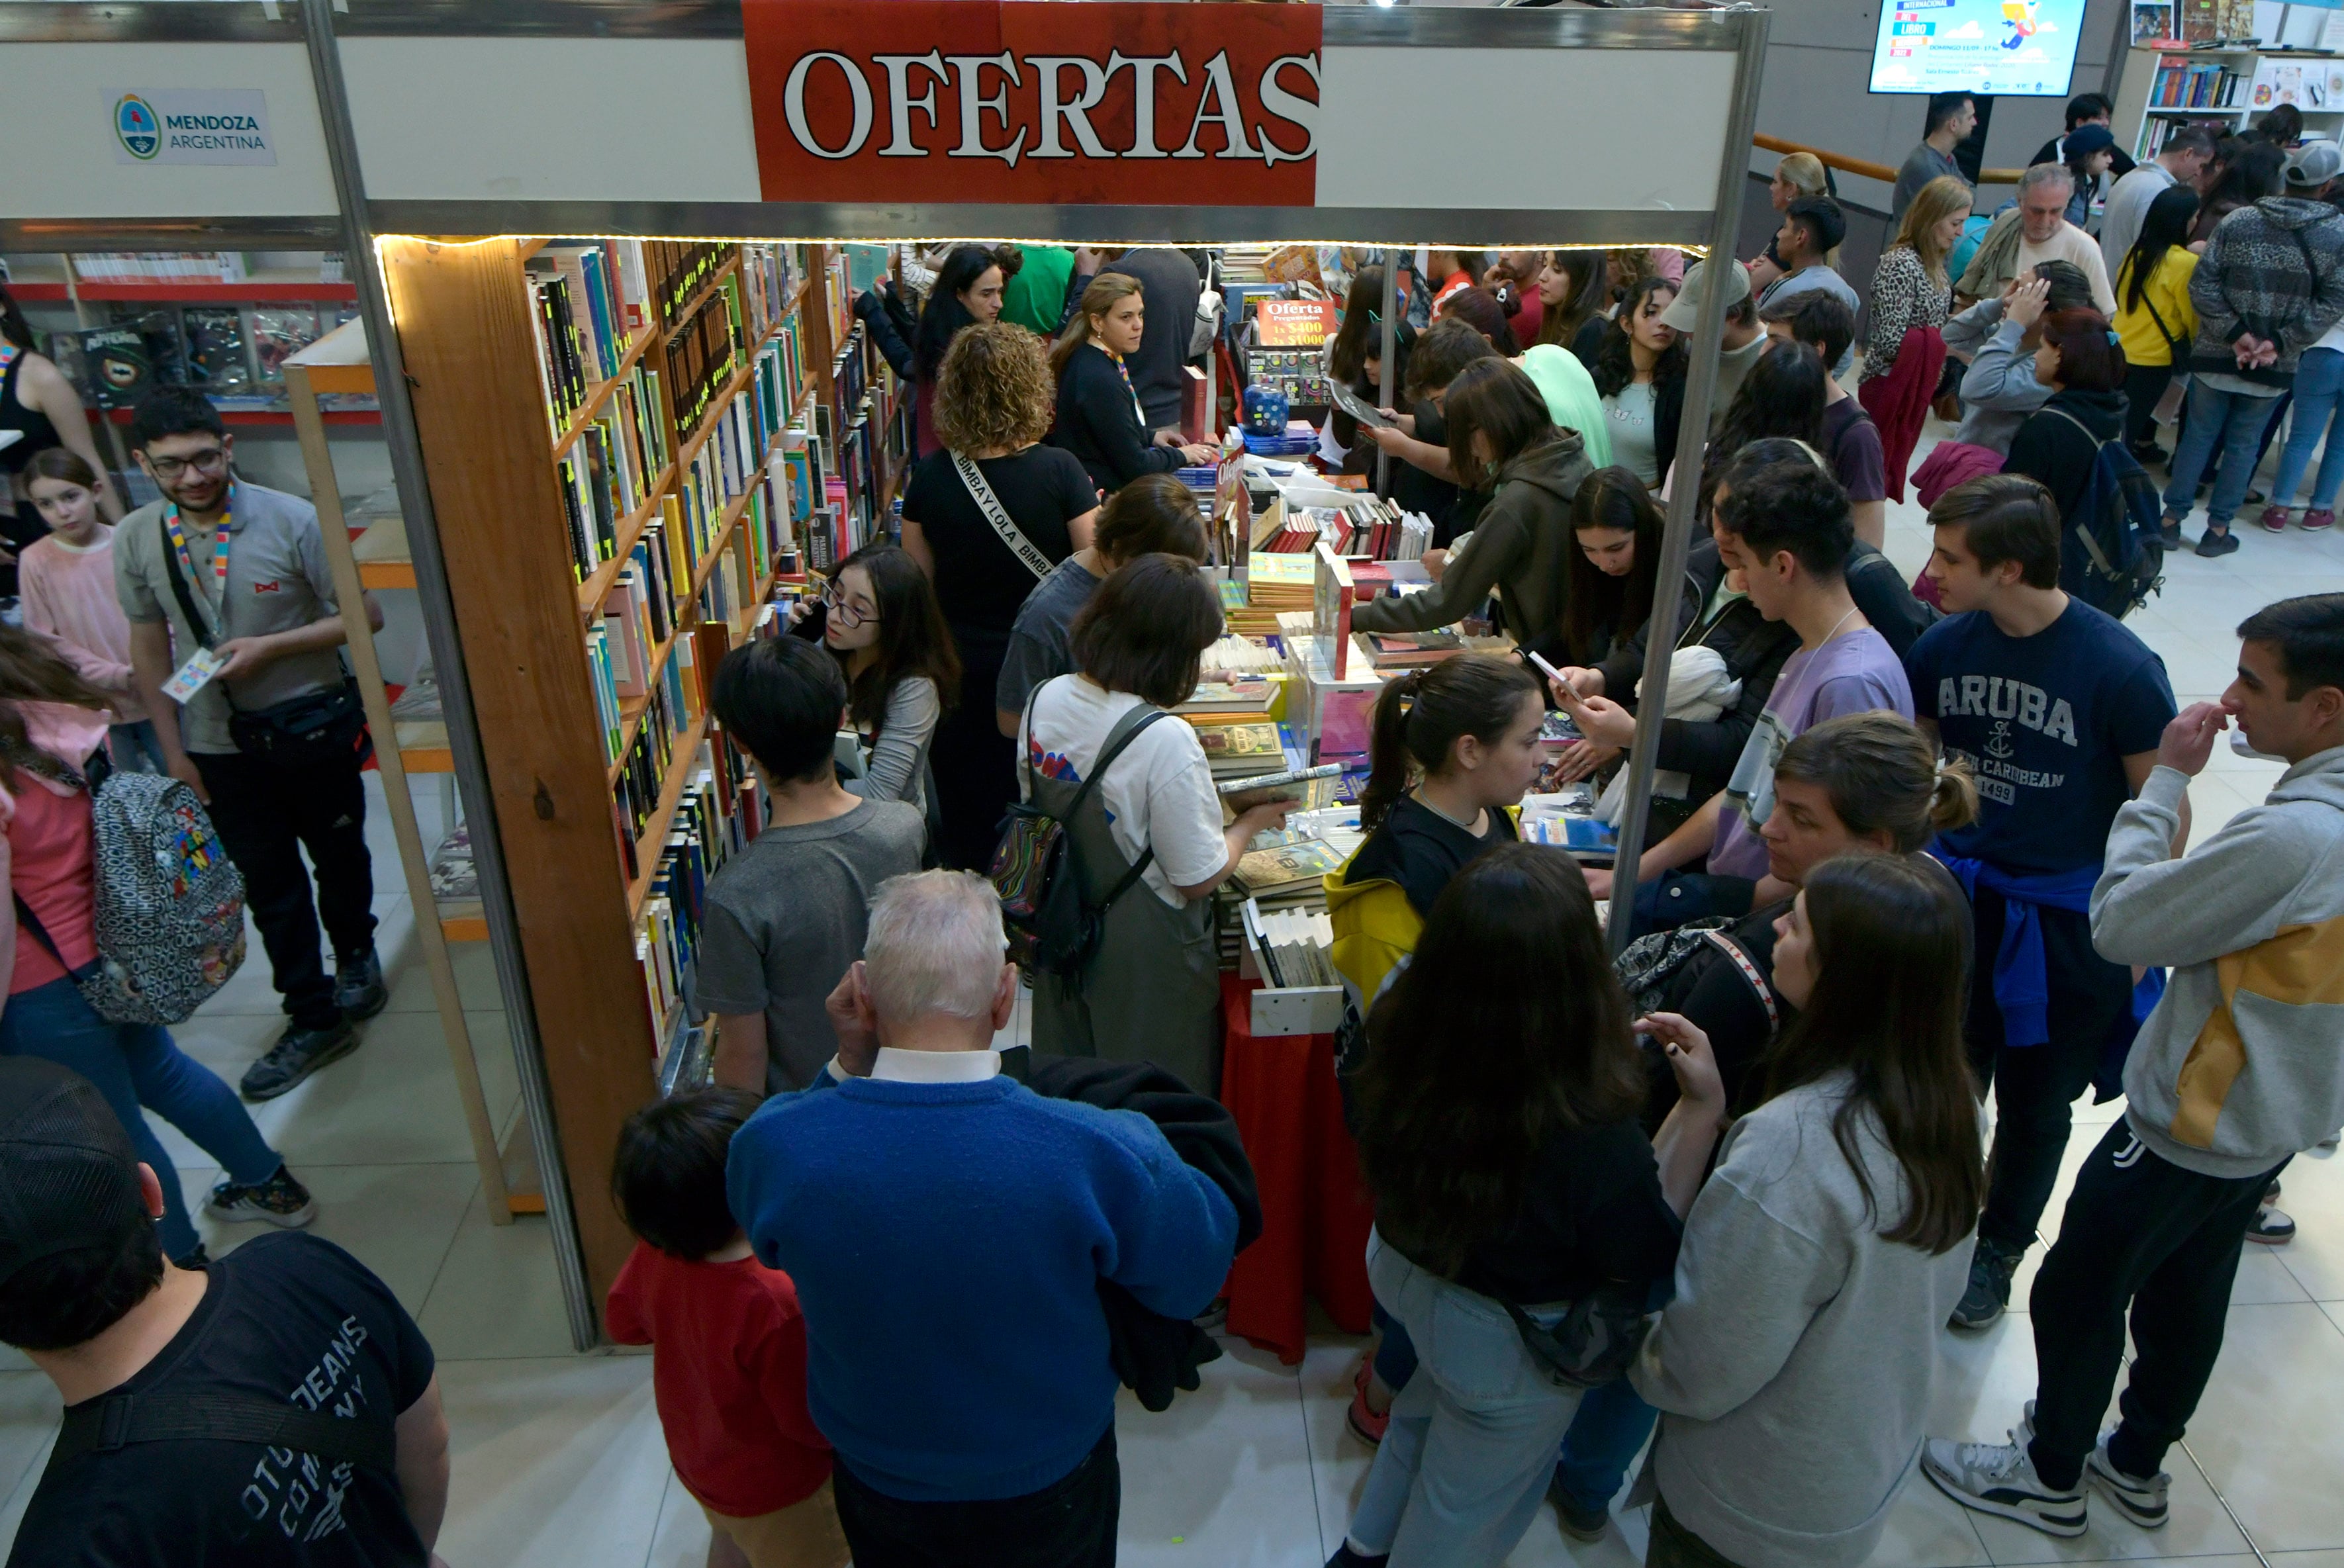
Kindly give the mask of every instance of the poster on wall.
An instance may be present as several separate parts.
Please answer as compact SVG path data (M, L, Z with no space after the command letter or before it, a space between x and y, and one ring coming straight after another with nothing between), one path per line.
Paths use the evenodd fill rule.
M1922 94L1960 89L1985 95L2025 96L2066 96L2085 13L2085 0L1896 0L1882 7L1869 88L1870 92Z
M902 0L885 8L886 27L873 27L874 8L850 0L743 0L743 21L762 190L766 201L1066 203L1309 207L1315 203L1321 29L1318 6L1203 4L1173 6L1116 0L1075 6L1041 0Z

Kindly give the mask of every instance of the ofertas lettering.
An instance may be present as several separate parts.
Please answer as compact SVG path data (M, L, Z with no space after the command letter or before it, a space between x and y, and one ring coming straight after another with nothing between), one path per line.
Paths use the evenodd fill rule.
M1227 50L1217 51L1199 66L1186 140L1176 149L1162 146L1157 136L1167 81L1183 88L1191 83L1188 64L1180 54L1133 57L1113 49L1104 61L1078 55L1016 56L1007 50L987 56L873 56L878 81L845 54L823 49L800 56L785 76L782 105L791 136L805 152L827 160L851 159L866 147L876 123L874 103L883 96L888 110L888 139L877 155L884 157L994 157L1015 168L1021 157L1256 160L1267 165L1309 160L1316 153L1316 101L1288 90L1280 76L1290 70L1319 85L1317 55L1282 56L1264 66L1255 86L1259 111L1249 117L1243 108ZM1107 146L1089 116L1127 71L1132 90L1131 135L1122 146ZM844 116L833 109L819 127L808 109L809 86L819 66L828 66L847 95ZM912 116L924 114L931 135L941 129L937 93L942 86L956 98L957 141L940 147L915 137ZM1036 100L1032 123L1014 122L1010 89L1026 89L1030 76ZM985 118L992 116L1003 140L988 140ZM911 86L914 68L928 74L916 96ZM1080 77L1072 97L1065 91L1069 70Z
M914 53L873 39L869 8L839 0L743 0L743 22L763 197L770 201L872 201L1308 205L1313 201L1321 69L1318 8L1216 4L1169 6L1107 0L1077 7L1039 0L901 0L887 9L886 40L918 38L929 47Z

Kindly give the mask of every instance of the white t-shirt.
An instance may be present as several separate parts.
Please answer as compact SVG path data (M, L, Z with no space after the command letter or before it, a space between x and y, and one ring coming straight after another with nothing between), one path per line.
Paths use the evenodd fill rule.
M1177 888L1207 881L1223 867L1228 853L1219 803L1205 753L1189 724L1175 716L1150 723L1123 750L1097 787L1115 844L1134 862L1152 843L1156 856L1143 874L1143 882L1168 905L1180 908L1186 902ZM1042 687L1018 738L1026 763L1036 774L1078 784L1087 776L1114 725L1142 700L1133 693L1109 693L1078 673L1054 679ZM1021 796L1027 793L1026 768L1020 768Z

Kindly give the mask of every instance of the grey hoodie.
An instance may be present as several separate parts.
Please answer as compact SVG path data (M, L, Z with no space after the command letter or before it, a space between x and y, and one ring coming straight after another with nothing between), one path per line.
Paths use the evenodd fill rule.
M1735 1122L1686 1221L1671 1301L1630 1376L1639 1393L1663 1412L1648 1473L1675 1516L1715 1551L1745 1568L1847 1568L1869 1558L1917 1457L1927 1428L1941 1330L1966 1285L1971 1248L1965 1242L1935 1256L1880 1236L1904 1215L1908 1199L1901 1167L1868 1113L1858 1122L1858 1146L1874 1201L1869 1204L1831 1128L1852 1080L1840 1073L1777 1097Z
M2217 227L2190 281L2190 298L2199 323L2187 368L2277 387L2290 385L2300 355L2344 315L2344 215L2325 201L2272 196L2229 213ZM2268 369L2239 370L2230 344L2248 331L2278 344L2278 361Z
M2187 777L2160 765L2115 818L2090 909L2095 947L2113 964L2172 966L2167 991L2140 1030L2123 1074L2130 1129L2157 1157L2190 1171L2228 1179L2258 1175L2344 1126L2344 746L2322 752L2288 769L2263 805L2245 811L2181 860L2169 857Z
M1356 606L1351 623L1359 631L1423 630L1449 625L1476 612L1494 587L1500 592L1506 631L1525 647L1556 635L1563 620L1567 555L1575 546L1570 527L1572 498L1591 471L1580 435L1561 430L1496 469L1494 496L1476 521L1471 546L1457 558L1433 589L1407 596L1379 598Z

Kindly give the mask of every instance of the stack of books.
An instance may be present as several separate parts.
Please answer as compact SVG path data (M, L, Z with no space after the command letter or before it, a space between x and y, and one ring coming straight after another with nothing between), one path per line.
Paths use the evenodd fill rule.
M1285 770L1288 760L1277 724L1265 721L1200 726L1196 730L1216 784L1225 780L1278 774Z
M1232 879L1233 890L1272 909L1298 904L1324 906L1322 877L1340 870L1349 855L1322 839L1314 839L1251 850L1242 856Z
M1443 628L1418 632L1362 632L1355 634L1355 642L1369 653L1372 667L1379 672L1431 665L1468 650L1465 641L1454 629Z
M1342 980L1332 961L1333 935L1328 915L1323 910L1287 909L1262 910L1257 900L1247 900L1244 919L1258 936L1253 946L1266 972L1265 982L1275 988L1341 986Z

